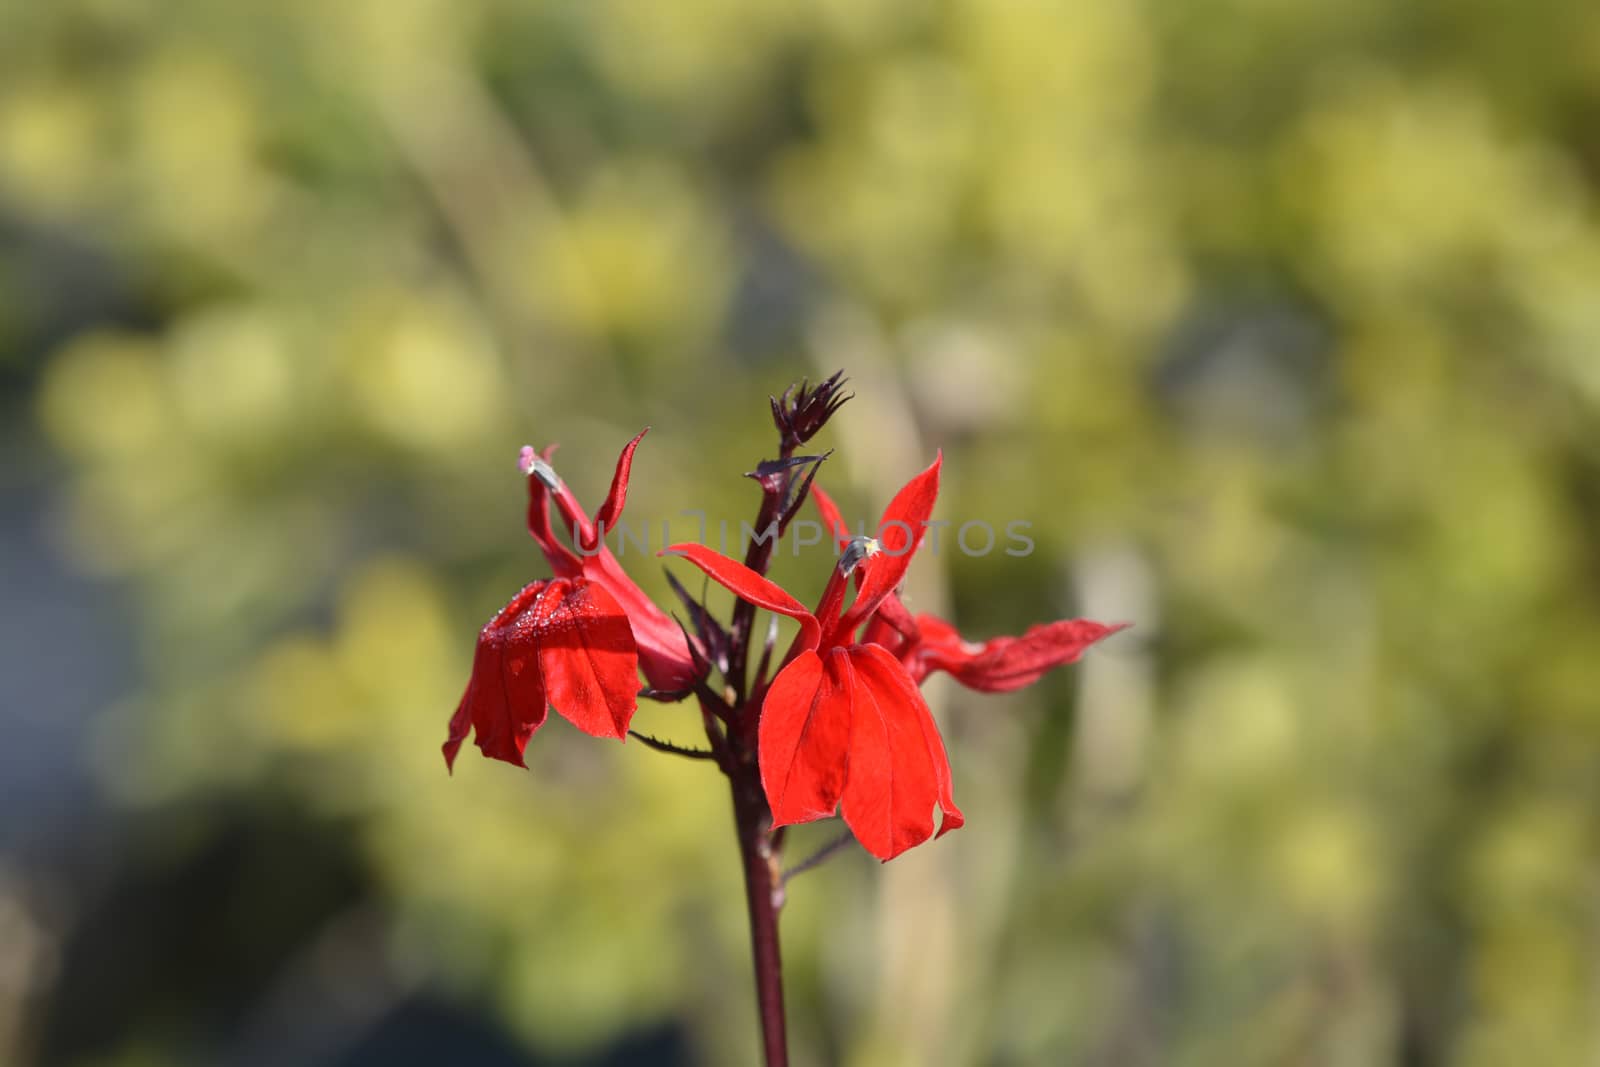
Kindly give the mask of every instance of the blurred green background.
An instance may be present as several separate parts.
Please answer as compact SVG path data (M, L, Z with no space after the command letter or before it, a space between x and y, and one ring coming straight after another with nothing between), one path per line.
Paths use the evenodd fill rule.
M524 534L516 447L561 440L560 470L592 507L622 443L647 422L629 517L752 517L755 487L738 476L772 449L765 394L843 366L858 394L826 432L828 486L860 517L943 447L942 519L1033 522L1034 555L924 558L909 594L981 638L1070 613L1133 621L1135 628L1029 692L990 699L932 683L969 828L880 868L858 851L793 884L784 930L797 1064L1572 1065L1600 1056L1600 6L1580 0L1187 0L813 0L338 0L0 0L0 399L4 412L4 750L0 755L0 1062L37 1065L752 1064L757 1042L730 814L722 780L703 766L586 738L555 719L530 748L530 773L467 756L450 779L438 753L482 620L545 566ZM646 707L636 725L688 740L698 727L688 707ZM822 584L814 556L776 572L807 600ZM634 575L663 593L657 562L633 559ZM809 826L792 836L799 854L832 832Z

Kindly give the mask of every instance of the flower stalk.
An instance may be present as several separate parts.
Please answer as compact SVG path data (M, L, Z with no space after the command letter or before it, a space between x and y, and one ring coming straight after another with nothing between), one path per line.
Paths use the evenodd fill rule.
M771 818L752 764L729 775L744 879L764 1061L767 1067L787 1067L788 1059L783 980L778 921L783 901L781 873L781 839L770 828Z
M729 778L744 879L764 1061L768 1067L788 1067L787 1035L778 919L783 901L782 830L774 830L754 744L759 728L759 703L747 699L764 679L748 680L747 671L756 604L742 599L737 602L725 639L724 677L735 699L731 720L737 727L722 768ZM764 490L755 528L761 536L773 529L780 535L802 502L823 456L814 460L796 491L794 454L849 397L840 393L843 373L837 373L811 390L802 385L770 400L779 438L779 460L760 466L754 476ZM756 536L747 549L744 565L759 575L767 572L778 537ZM770 646L764 649L758 674L764 674ZM691 608L691 614L704 618L704 610Z

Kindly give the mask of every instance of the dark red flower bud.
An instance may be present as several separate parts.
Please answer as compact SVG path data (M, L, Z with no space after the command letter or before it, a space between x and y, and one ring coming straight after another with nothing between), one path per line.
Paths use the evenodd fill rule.
M797 385L792 385L778 397L770 397L773 419L786 447L793 448L805 443L818 433L837 410L854 395L842 392L845 381L842 371L838 371L812 388L805 379Z

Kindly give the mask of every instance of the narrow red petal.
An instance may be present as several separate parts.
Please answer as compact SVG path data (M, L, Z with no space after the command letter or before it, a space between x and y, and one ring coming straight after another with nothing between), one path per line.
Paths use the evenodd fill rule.
M905 645L905 641L883 617L880 611L870 619L861 633L860 642L864 644L875 644L886 648L898 657Z
M1052 668L1076 662L1091 645L1125 628L1128 624L1106 624L1084 619L1063 620L1031 627L1021 636L1001 636L982 643L965 642L951 624L932 615L917 616L923 642L912 652L924 673L933 670L946 670L967 688L987 692L1011 691L1032 684Z
M900 585L926 532L926 524L936 503L942 459L941 452L927 469L912 478L896 495L885 510L877 531L882 551L863 564L865 571L855 600L838 632L851 632L877 609L881 602Z
M876 644L884 647L899 660L908 649L915 646L920 639L920 632L916 622L897 595L891 594L882 601L873 616L868 621L862 635L862 643Z
M919 614L915 618L918 636L916 641L908 647L897 651L897 656L906 667L913 680L920 685L931 672L937 668L934 661L945 655L944 649L962 647L964 642L956 628L946 620L930 614ZM976 651L979 646L967 646Z
M796 647L802 651L815 649L820 639L820 625L807 608L781 587L740 563L698 543L689 542L669 546L662 554L681 556L698 567L712 579L745 600L761 608L796 619L801 623L801 630Z
M915 620L921 639L925 644L938 645L961 644L962 640L955 626L947 620L932 614L924 613L916 616Z
M805 650L778 674L764 699L760 719L758 753L763 784L776 827L832 816L845 787L850 749L852 690L848 658L838 653L824 658Z
M912 478L896 495L885 510L881 519L879 537L885 554L909 559L923 538L926 523L931 515L937 498L942 460L941 451L930 466Z
M614 528L624 509L634 452L649 429L647 427L627 443L620 455L608 495L596 513L595 522L598 528L609 531Z
M581 573L581 561L574 551L560 540L555 531L549 515L550 490L538 476L530 471L525 476L528 492L527 525L529 533L540 547L557 577L573 577ZM556 446L552 444L538 457L547 462L554 453Z
M523 753L531 736L547 717L546 695L538 658L538 637L529 619L536 603L550 583L542 580L530 583L480 631L468 686L452 719L443 749L448 768L452 768L456 755L470 728L483 755L524 767Z
M529 530L545 551L558 575L563 577L572 576L576 555L556 538L551 527L547 506L552 500L561 513L575 544L587 552L594 549L599 539L592 522L570 488L548 464L557 447L551 444L542 455L525 446L518 460L528 479L530 498L528 517ZM625 450L625 456L631 462L631 454Z
M530 617L539 641L539 658L550 705L581 730L596 736L624 738L636 706L638 657L634 637L622 608L604 587L581 579L556 579L536 602Z

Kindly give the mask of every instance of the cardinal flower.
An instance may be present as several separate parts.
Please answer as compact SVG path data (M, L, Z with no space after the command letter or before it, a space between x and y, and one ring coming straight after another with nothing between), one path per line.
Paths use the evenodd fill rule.
M486 756L524 767L525 747L553 710L590 734L622 738L631 733L651 749L713 764L728 779L743 873L766 1065L788 1063L777 917L790 875L816 865L833 847L783 871L781 827L841 814L861 846L884 862L965 822L953 799L951 762L919 685L934 671L945 671L969 688L995 693L1028 685L1119 627L1068 619L982 642L969 642L943 618L909 611L898 594L937 498L940 457L897 492L882 516L877 537L850 537L833 503L813 483L828 453L799 454L848 399L842 371L816 383L802 382L770 399L779 452L751 472L761 490L754 541L741 563L695 543L664 550L688 559L738 598L726 623L680 584L672 583L688 614L687 630L654 605L624 571L604 541L621 517L640 434L622 449L609 492L591 518L550 464L554 449L522 449L529 532L547 559L553 576L527 584L481 631L466 691L450 721L444 756L450 765L470 735ZM810 493L839 542L839 556L814 611L765 576L775 546ZM640 698L672 703L695 696L708 747L697 748L629 729ZM756 608L797 620L798 633L772 675L776 620L754 660Z
M934 808L943 812L938 834L960 827L965 819L953 799L949 763L937 726L907 667L883 646L853 636L903 579L936 497L940 463L938 459L899 492L887 510L883 541L858 537L840 558L815 614L773 582L700 544L671 547L737 595L762 608L797 619L801 628L782 668L764 695L759 718L758 762L775 827L829 817L838 809L863 847L884 861L934 836ZM842 610L849 580L859 567L858 588L849 609Z
M637 704L638 674L641 667L652 686L670 690L693 682L694 668L683 631L652 602L625 573L603 541L603 531L616 523L624 506L633 456L643 432L623 448L609 493L593 522L548 462L554 446L542 455L525 446L519 461L529 489L528 528L557 576L528 584L480 631L469 684L452 718L443 751L449 767L470 730L485 756L523 766L526 745L552 708L587 733L624 739ZM571 527L576 550L558 539L548 514L551 497Z

